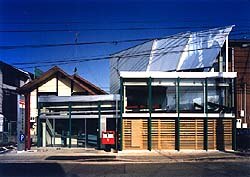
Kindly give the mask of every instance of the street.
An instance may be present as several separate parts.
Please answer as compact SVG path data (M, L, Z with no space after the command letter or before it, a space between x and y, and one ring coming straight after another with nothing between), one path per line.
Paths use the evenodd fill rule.
M250 161L243 161L241 162L200 162L166 163L125 163L121 162L91 163L57 163L53 162L43 163L4 163L0 164L0 176L3 177L71 177L95 177L99 176L106 177L116 177L120 176L127 177L137 177L141 176L150 177L161 177L165 176L174 177L250 177Z

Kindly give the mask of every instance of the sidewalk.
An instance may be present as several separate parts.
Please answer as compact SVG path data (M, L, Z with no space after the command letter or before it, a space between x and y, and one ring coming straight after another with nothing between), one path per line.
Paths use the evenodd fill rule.
M19 152L14 150L10 152L4 154L0 154L0 158L2 163L17 162L24 162L28 163L41 162L50 162L67 163L71 162L78 163L138 163L170 163L208 161L250 161L250 152L224 151L209 151L197 150L167 151L162 151L156 150L148 151L144 150L140 151L124 150L117 153L113 152L106 152L102 150L89 149L69 148L36 148L29 151L25 151Z

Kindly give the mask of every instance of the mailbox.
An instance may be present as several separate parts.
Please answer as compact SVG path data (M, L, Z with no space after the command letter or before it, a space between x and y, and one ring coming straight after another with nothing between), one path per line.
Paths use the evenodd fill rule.
M115 131L105 131L107 132L102 132L102 144L115 144Z

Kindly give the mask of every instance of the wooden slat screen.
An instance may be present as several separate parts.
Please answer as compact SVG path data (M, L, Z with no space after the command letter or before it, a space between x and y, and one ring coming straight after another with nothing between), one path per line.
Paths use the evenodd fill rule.
M217 119L209 119L208 122L208 149L217 149L222 150L226 149L227 150L231 150L232 148L232 119L221 119L215 118Z
M125 150L134 149L142 150L143 149L147 149L147 119L123 119L123 147Z
M203 119L181 119L180 122L180 149L189 149L202 150L204 147L204 129L203 127L204 123Z
M216 121L217 123L216 119L208 119L208 149L213 150L217 149L216 148L216 123L217 125Z
M172 120L168 119L153 119L152 122L152 147L153 149L164 150L174 150L175 148L175 121L173 118Z
M232 150L232 120L230 119L225 119L223 120L224 128L224 140L225 150Z

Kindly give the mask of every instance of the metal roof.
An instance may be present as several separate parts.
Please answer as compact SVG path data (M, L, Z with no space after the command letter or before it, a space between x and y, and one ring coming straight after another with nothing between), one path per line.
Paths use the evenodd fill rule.
M117 53L111 56L110 63L110 75L111 93L116 93L119 88L119 72L124 71L181 71L197 69L208 68L212 67L226 39L234 26L233 25L225 27L216 28L198 32L188 32L171 36L165 38L152 40L128 49Z

